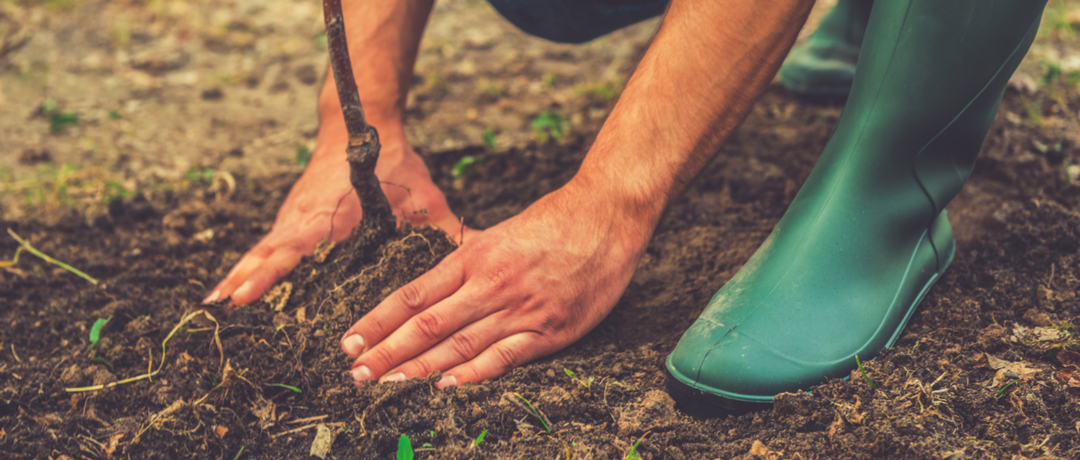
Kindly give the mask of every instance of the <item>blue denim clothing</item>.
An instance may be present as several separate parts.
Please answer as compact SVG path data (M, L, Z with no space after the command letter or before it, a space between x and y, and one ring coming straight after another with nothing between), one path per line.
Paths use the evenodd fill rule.
M573 43L582 43L596 38L616 30L659 15L663 13L670 0L488 0L491 5L510 22L527 33L556 42Z

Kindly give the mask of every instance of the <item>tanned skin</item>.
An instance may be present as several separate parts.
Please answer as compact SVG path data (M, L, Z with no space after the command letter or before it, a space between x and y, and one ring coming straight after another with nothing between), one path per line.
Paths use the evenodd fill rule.
M366 380L393 381L444 372L438 387L487 380L570 345L591 330L609 313L626 288L665 208L683 191L742 120L773 77L811 9L813 0L673 0L660 28L574 178L517 215L481 233L466 229L464 244L427 273L393 293L345 332L341 349L354 359L351 372L358 385ZM410 187L415 209L399 187L383 185L394 211L415 224L433 223L457 239L462 229L421 161L405 141L401 117L419 41L433 2L427 0L345 2L346 27L360 94L371 124L379 130L384 149L376 171L381 180ZM346 136L331 75L320 96L322 123L313 162L291 191L270 234L250 250L207 300L231 297L236 305L250 303L297 264L330 231L330 217L340 197L347 196L334 220L332 240L344 239L362 215L355 195L350 194L344 150Z

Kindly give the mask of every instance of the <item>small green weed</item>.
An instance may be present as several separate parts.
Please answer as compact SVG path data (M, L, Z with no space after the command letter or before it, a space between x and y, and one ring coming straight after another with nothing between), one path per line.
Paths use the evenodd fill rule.
M107 318L98 318L92 326L89 334L90 346L90 350L93 350L97 345L100 340L101 336L101 331L111 320L114 316L110 316Z
M117 120L121 119L121 116L118 110L112 110L108 112L108 118L111 120Z
M591 392L591 386L594 381L594 377L590 377L584 380L577 378L575 373L568 369L564 368L564 371L568 377L570 377L573 381L586 388L587 391Z
M245 449L245 446L241 446L241 447L238 452L237 452L233 458L233 460L238 460Z
M454 179L460 179L472 174L474 172L475 166L483 161L483 156L466 155L453 164L451 174Z
M322 32L313 37L313 42L316 49L321 51L328 49L328 40L327 36L325 32Z
M399 440L396 455L396 460L413 460L415 455L410 440L406 434L402 434Z
M540 113L532 123L532 127L537 138L540 143L547 143L549 138L559 142L567 133L567 122L563 116L553 111L545 111Z
M628 460L640 460L641 457L637 450L639 446L642 441L650 432L646 432L633 443L625 458Z
M872 392L877 390L876 383L868 376L859 359L857 355L855 356L858 369L860 372L863 378L871 388Z
M579 85L574 88L577 95L601 101L609 101L615 98L619 93L623 84L620 80L602 83L596 82L583 85Z
M493 131L489 128L485 128L482 134L482 138L483 144L486 150L493 153L496 149L496 136Z
M517 393L513 394L526 404L528 408L531 412L540 422L542 424L543 430L546 434L550 432L550 424L544 415L527 399L523 396Z
M1014 379L1007 383L1000 389L998 391L995 397L995 399L999 400L1006 395L1005 391L1014 385L1019 382L1019 379Z
M479 446L487 435L488 432L487 428L480 433L474 441L473 444L474 447Z
M189 182L200 182L206 184L211 183L216 172L216 170L211 168L200 168L194 167L185 172L184 179Z
M104 189L102 198L102 202L107 205L117 198L124 199L128 199L135 196L136 192L125 187L117 181L106 181L104 184Z
M68 126L75 125L79 123L79 115L73 112L66 112L62 111L55 100L48 99L39 108L40 113L48 118L50 122L50 133L54 134L58 133Z

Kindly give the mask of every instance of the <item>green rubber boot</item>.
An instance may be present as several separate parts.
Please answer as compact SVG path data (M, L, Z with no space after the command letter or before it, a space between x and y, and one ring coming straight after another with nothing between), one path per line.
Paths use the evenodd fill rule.
M722 414L768 407L776 394L808 388L829 378L846 377L855 366L855 355L867 359L894 343L920 300L950 262L956 249L943 207L957 194L970 172L1000 102L1006 83L1034 39L1045 0L897 0L876 3L869 21L858 72L843 114L816 166L776 228L734 278L719 290L667 359L669 390L683 409L703 415Z
M834 8L825 15L816 30L802 43L792 49L779 72L779 78L782 85L792 91L813 96L846 96L849 92L854 76L859 52L863 39L873 0L839 0Z

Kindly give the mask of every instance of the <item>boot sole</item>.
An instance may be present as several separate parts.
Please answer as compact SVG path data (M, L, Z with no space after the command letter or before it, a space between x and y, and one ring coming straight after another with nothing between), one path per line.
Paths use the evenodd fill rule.
M665 366L665 388L683 412L695 417L712 418L730 415L738 415L750 412L768 409L772 406L774 396L747 395L726 391L700 384L692 385L685 383L691 379L671 372L671 366ZM883 348L893 347L916 309L930 289L953 261L955 254L955 241L950 234L948 241L948 257L941 269L928 280L915 300L909 307L900 324Z

